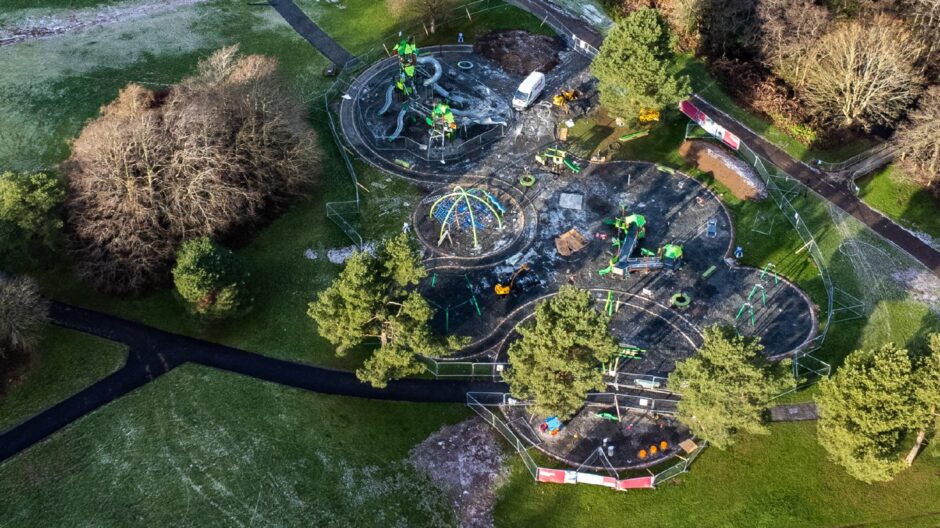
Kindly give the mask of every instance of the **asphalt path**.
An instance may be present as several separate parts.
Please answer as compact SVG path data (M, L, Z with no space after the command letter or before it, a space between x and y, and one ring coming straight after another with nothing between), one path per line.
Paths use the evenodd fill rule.
M72 423L185 363L193 363L283 385L319 393L373 399L429 403L465 403L467 392L507 392L506 384L495 382L449 381L426 379L408 379L391 381L385 389L377 389L358 380L353 372L320 367L278 359L186 336L175 334L99 312L55 302L50 313L53 324L123 343L129 347L129 357L125 366L109 376L24 422L0 434L0 462L39 442Z

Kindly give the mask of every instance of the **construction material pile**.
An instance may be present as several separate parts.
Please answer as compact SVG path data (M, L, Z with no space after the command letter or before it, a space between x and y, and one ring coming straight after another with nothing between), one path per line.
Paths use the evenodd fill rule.
M702 141L685 141L680 147L679 152L688 162L694 165L704 172L712 173L717 180L727 187L737 198L745 200L761 200L767 197L767 190L764 183L756 172L746 163L739 159L719 145Z
M474 52L482 55L498 63L506 72L519 75L527 75L533 71L548 72L560 63L559 52L565 49L565 45L559 38L532 34L523 30L495 30L477 39L474 45Z

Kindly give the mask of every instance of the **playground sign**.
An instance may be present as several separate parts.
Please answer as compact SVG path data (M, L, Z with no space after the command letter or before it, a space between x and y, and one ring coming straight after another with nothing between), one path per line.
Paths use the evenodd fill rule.
M728 146L737 151L740 146L740 139L736 136L713 121L703 112L696 107L691 101L685 100L679 104L680 111L697 123L705 130L714 137L720 140Z

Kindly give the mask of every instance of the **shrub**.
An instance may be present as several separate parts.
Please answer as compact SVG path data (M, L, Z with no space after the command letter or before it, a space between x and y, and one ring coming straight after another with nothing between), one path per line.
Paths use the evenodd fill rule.
M57 244L62 226L59 210L65 196L60 182L54 177L44 173L24 174L5 172L0 175L0 268L10 271L21 271L36 264L41 258L50 254Z
M215 244L209 239L205 237L184 242L177 253L177 261L172 273L177 291L194 313L213 318L226 317L246 310L250 302L246 285L247 274L235 254L228 249Z

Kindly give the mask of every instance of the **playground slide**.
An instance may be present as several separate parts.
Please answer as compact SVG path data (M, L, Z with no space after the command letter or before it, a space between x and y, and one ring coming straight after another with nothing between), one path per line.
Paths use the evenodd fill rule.
M614 265L615 267L623 269L627 268L632 255L636 247L638 239L639 229L636 223L631 223L625 236L622 242L618 253L617 260Z
M386 92L386 98L384 106L378 111L378 115L382 115L386 113L390 107L392 103L395 86L390 84Z
M461 117L465 117L474 123L485 125L500 125L505 126L508 124L504 121L497 121L488 116L481 116L474 114L472 114L468 111L451 108L451 112L456 116Z
M402 132L404 127L404 123L406 114L408 110L407 108L402 108L398 115L397 120L396 128L392 134L387 138L390 142L396 140Z
M442 68L439 62L431 56L423 56L418 58L417 61L420 64L430 64L434 70L434 74L423 82L423 86L427 87L437 83L437 81L442 77ZM444 97L448 97L445 94Z

